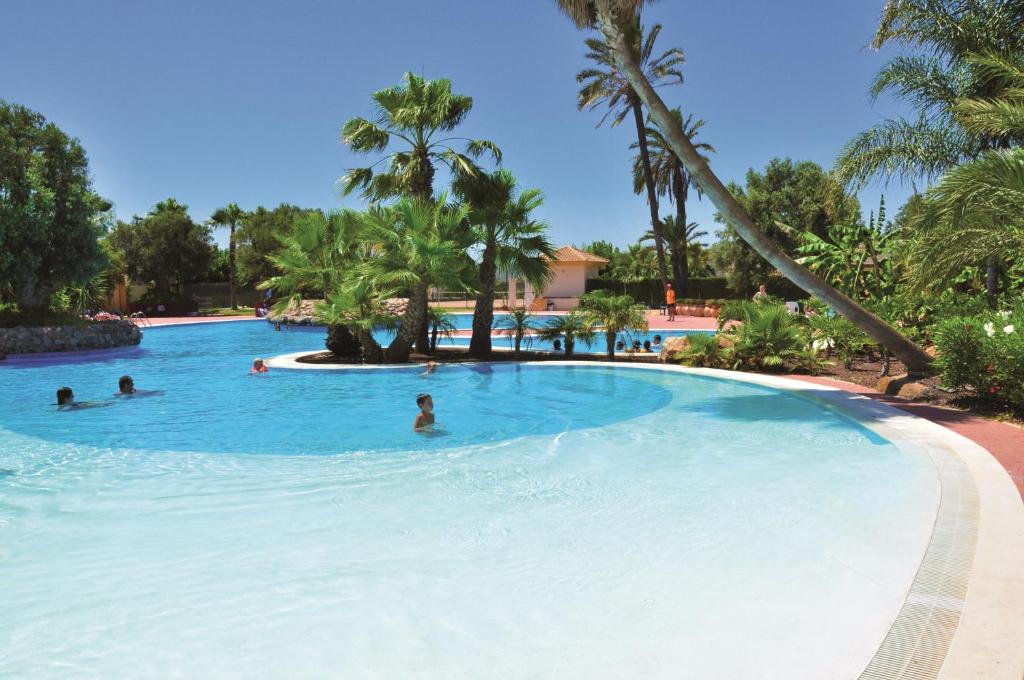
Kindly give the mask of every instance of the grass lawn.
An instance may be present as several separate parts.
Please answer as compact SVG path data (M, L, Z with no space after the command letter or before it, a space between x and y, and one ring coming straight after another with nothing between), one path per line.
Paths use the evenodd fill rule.
M199 314L206 316L236 316L241 315L254 316L254 308L252 307L239 306L236 310L229 307L222 307L204 308L199 310Z

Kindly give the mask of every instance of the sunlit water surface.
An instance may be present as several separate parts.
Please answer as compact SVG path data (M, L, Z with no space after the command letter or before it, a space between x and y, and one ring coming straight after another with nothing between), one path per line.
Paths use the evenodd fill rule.
M274 331L260 322L148 330L140 348L78 358L11 358L0 366L0 677L431 677L828 678L857 677L901 605L926 544L938 497L933 466L810 400L751 385L658 371L556 366L444 366L425 379L417 368L382 371L274 371L259 378L246 374L253 357L322 347L322 331ZM411 432L417 392L432 393L442 431L426 436ZM61 413L52 405L56 387L72 386L79 400L112 400L108 407ZM126 373L159 396L113 401L117 378Z

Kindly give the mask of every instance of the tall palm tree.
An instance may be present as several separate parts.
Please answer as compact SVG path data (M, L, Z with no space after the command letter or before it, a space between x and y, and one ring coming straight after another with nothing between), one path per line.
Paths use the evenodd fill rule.
M911 372L928 372L931 359L917 346L881 319L797 263L761 231L707 164L647 78L630 47L624 28L634 20L644 0L555 0L560 8L581 28L597 26L603 36L618 70L628 81L648 110L653 121L661 130L670 146L718 210L748 244L786 277L806 291L819 297L901 359Z
M477 175L481 172L475 161L485 154L489 154L497 165L501 163L501 150L491 141L453 136L449 134L463 122L474 104L471 97L453 93L448 79L428 80L407 71L403 84L372 93L376 111L374 121L359 117L350 118L342 127L341 141L357 153L384 153L394 141L397 148L369 167L350 169L341 181L344 196L359 188L364 198L374 201L403 196L427 202L433 198L433 182L436 164L447 166L454 178ZM420 351L426 352L430 349L425 317L423 325L417 332L416 343ZM385 161L389 163L386 171L374 173L374 166ZM456 142L465 142L464 152L460 152L452 145Z
M398 363L407 362L420 329L426 328L428 300L427 289L433 285L473 290L473 282L470 277L473 267L466 251L470 244L464 225L469 208L463 205L453 206L447 204L447 196L443 194L438 198L430 201L403 199L391 206L371 208L365 215L363 238L374 248L374 256L365 260L358 275L367 277L375 287L409 290L411 294L395 338L384 353L388 362Z
M668 281L655 181L652 171L647 141L643 102L628 78L624 76L618 67L611 47L607 41L591 38L585 41L590 51L585 56L596 63L598 67L581 70L575 77L583 86L578 93L578 109L593 109L604 104L608 110L600 120L598 126L612 115L612 126L618 125L628 116L632 115L636 129L641 168L647 193L652 229L656 235L655 242L659 275L663 289ZM672 48L654 57L654 44L663 27L656 23L646 35L637 14L624 24L622 32L624 44L649 83L656 87L683 83L683 76L679 67L686 61L681 49Z
M616 295L606 290L596 290L581 297L581 305L583 312L591 323L602 328L606 339L606 352L609 359L614 360L616 338L619 333L631 330L647 331L648 327L645 307L636 303L634 299L627 295Z
M236 292L236 251L235 232L248 214L235 203L230 204L216 210L211 217L211 222L218 226L225 226L229 228L229 285L230 305L231 309L237 309Z
M706 231L701 230L696 222L685 223L678 221L678 216L670 216L662 218L663 227L662 235L668 249L668 255L672 266L674 286L678 295L685 296L688 288L689 272L688 256L690 251L690 242L707 235ZM648 231L641 237L640 242L646 242L654 239L653 231ZM685 207L682 212L685 216Z
M661 131L656 127L648 126L645 133L650 155L650 167L656 191L659 196L667 194L676 207L674 223L671 228L675 230L675 234L669 235L670 226L662 219L662 237L670 244L673 283L678 293L685 296L689 275L687 264L687 232L685 228L681 229L675 225L687 225L686 203L691 186L697 191L698 200L704 193L683 164L671 149ZM706 122L702 119L694 121L692 113L684 120L680 108L674 108L671 112L692 142ZM634 192L638 194L643 191L646 181L642 155L638 153L634 158L633 168ZM694 142L695 147L708 161L707 154L716 152L714 147L704 142ZM630 148L639 148L639 143L633 143Z
M498 271L528 280L536 289L542 289L552 275L546 258L553 255L555 249L546 236L547 223L532 217L532 213L543 204L543 196L539 189L525 189L517 193L517 183L513 174L505 170L456 179L454 188L457 195L471 206L468 221L476 244L482 247L478 291L475 304L469 354L483 360L490 356L496 276Z
M369 167L350 169L341 181L344 196L360 188L364 197L372 201L402 196L424 200L432 199L435 164L439 163L449 168L454 176L475 175L479 170L475 161L488 152L496 163L501 162L501 151L492 141L447 136L463 122L474 104L471 97L452 93L450 80L444 79L428 80L407 71L403 84L373 93L375 116L373 120L360 117L350 118L342 127L340 140L353 151L359 153L384 153L394 141L397 148ZM386 171L375 173L374 166L386 160L389 164ZM465 142L463 153L455 150L453 142Z
M1020 53L1024 46L1024 11L1019 0L987 0L976 2L957 0L890 0L884 9L872 46L877 49L891 43L920 51L916 54L896 56L879 71L871 88L873 98L887 92L908 103L917 113L916 119L898 118L886 120L853 138L840 153L835 170L840 181L850 188L860 188L875 176L885 179L915 177L931 181L960 164L977 158L989 149L1007 147L1007 138L963 126L955 110L955 103L965 98L984 97L991 93L993 82L981 77L970 59L971 55L986 52ZM990 296L996 293L998 261L989 259L987 285Z

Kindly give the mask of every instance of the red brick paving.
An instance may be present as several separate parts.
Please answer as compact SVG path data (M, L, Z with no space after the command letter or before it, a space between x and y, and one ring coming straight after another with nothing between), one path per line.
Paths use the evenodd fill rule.
M1024 428L1010 424L989 420L968 412L924 403L911 402L880 393L871 388L851 383L816 376L790 375L790 378L841 389L866 396L941 425L975 442L990 452L1006 470L1024 499Z

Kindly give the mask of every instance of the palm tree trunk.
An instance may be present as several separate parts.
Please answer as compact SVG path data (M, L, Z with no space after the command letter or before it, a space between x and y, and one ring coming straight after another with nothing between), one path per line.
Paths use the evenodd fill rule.
M472 334L469 350L470 356L481 359L490 359L492 348L491 337L494 314L494 296L497 246L491 240L486 245L481 259L479 292L476 298L472 323Z
M425 302L415 338L415 346L417 351L421 354L430 354L429 333L429 321L427 311L429 305L428 296L428 290L425 286L422 293Z
M606 333L606 346L607 358L610 360L614 360L615 343L616 337L616 332L609 329Z
M678 168L676 168L673 178L673 191L676 203L676 224L681 226L680 240L673 248L674 285L678 296L687 297L688 280L689 276L688 263L687 221L686 202L688 195L687 187ZM676 246L681 247L681 253L676 252ZM674 270L678 262L678 273Z
M817 296L902 360L911 373L924 373L930 371L930 358L920 348L881 319L797 263L759 229L700 155L637 65L626 43L622 31L615 25L615 14L610 0L596 0L596 8L601 30L611 48L617 67L626 77L667 139L671 148L726 220L749 245L787 278L804 290Z
M652 231L654 235L658 268L661 281L662 290L664 291L668 282L663 239L661 232L658 201L651 167L646 135L646 127L640 103L636 102L632 105L637 132L639 149L644 175L648 201L651 217Z
M237 310L236 293L236 255L235 232L235 223L230 224L229 239L229 286L230 306L232 310Z
M421 287L417 286L412 292L395 338L388 347L385 353L386 360L390 363L404 363L408 361L416 338L422 325L422 320L426 313L427 301L426 290Z
M565 354L566 358L572 358L574 353L575 339L572 339L568 336L566 336L564 348L565 348Z
M384 364L384 353L382 348L370 331L360 331L358 335L362 349L363 362L367 364Z
M998 291L998 282L999 266L998 259L994 256L990 256L986 266L986 293L990 299L994 299Z

